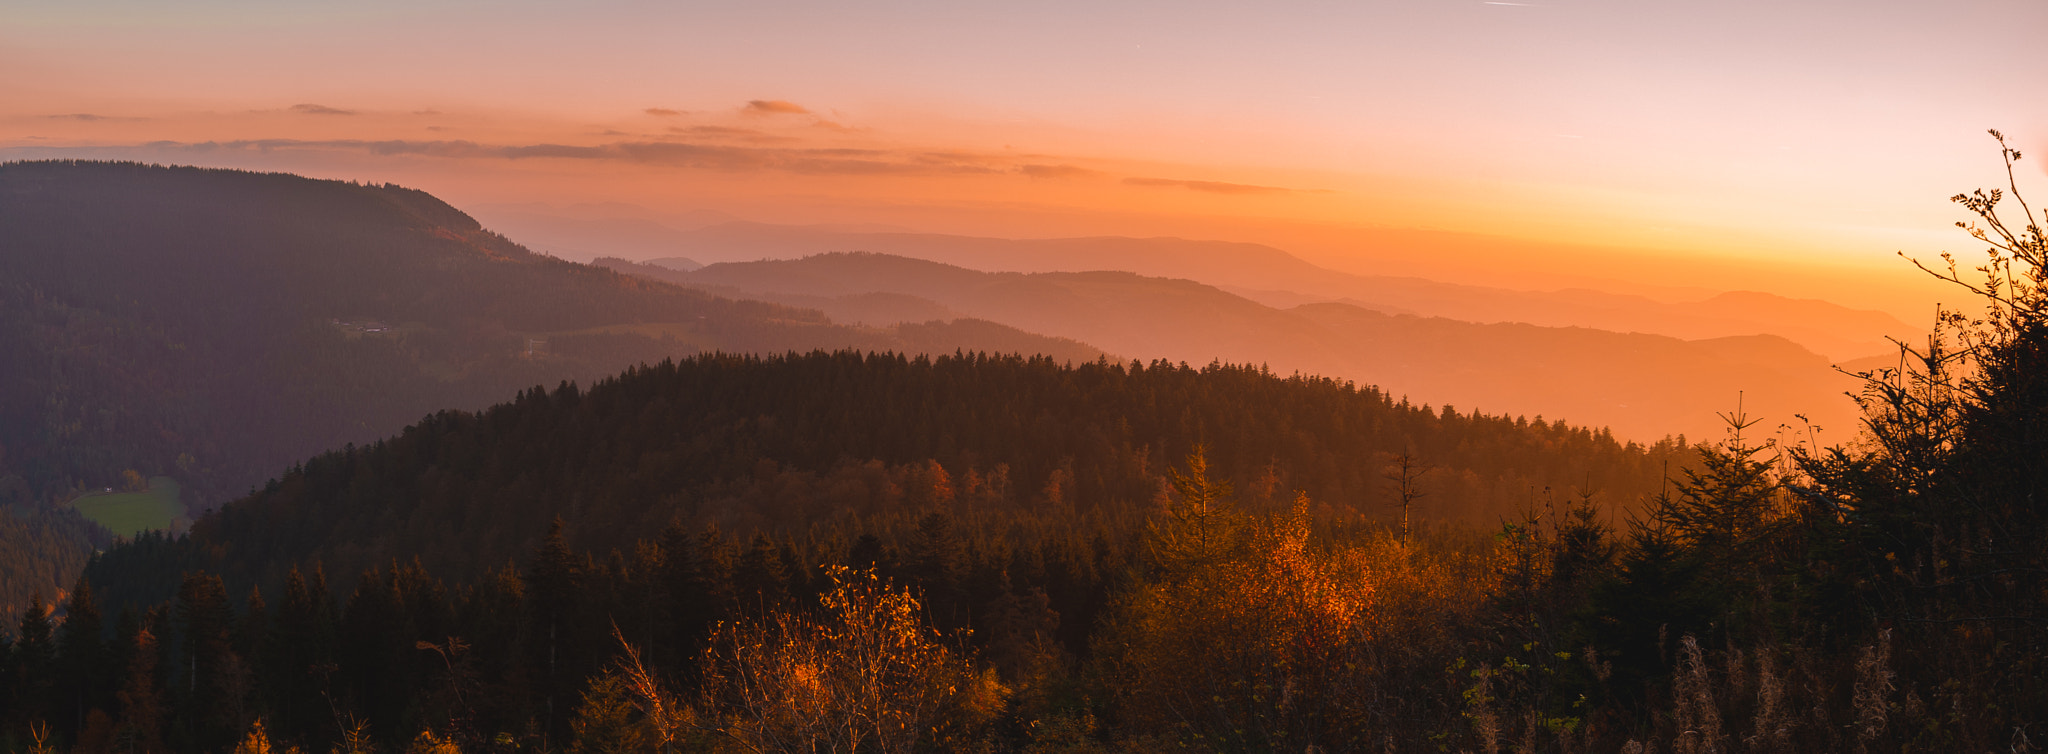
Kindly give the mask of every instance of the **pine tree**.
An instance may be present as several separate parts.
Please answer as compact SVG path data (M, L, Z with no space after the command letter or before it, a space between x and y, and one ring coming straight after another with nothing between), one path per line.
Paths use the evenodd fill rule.
M232 652L235 617L221 578L204 572L187 573L177 593L176 613L182 639L183 667L179 668L184 680L178 689L177 736L184 746L212 750L230 745L240 733L239 721L231 719L238 710L237 700L232 698L238 690L235 677L240 661Z
M56 647L53 637L52 609L44 602L41 592L36 592L22 615L13 654L15 680L13 694L16 716L22 720L47 724L59 708L53 702L57 684Z
M964 583L968 566L964 544L955 529L952 518L943 512L935 511L921 517L905 551L907 575L923 592L925 607L942 630L954 630L966 625Z
M362 575L343 610L336 652L340 683L347 691L348 708L365 721L385 745L404 742L404 714L410 700L415 663L409 662L415 653L415 633L397 587L395 574L374 570Z
M459 634L470 642L469 655L476 669L477 692L467 700L475 713L475 724L479 730L515 730L534 718L531 668L527 646L530 626L525 585L517 569L508 565L469 589L460 611Z
M594 677L582 694L577 714L571 725L573 739L568 749L571 754L638 754L649 750L649 730L636 713L632 692L625 679L617 673L607 672Z
M148 622L144 621L135 634L133 648L127 653L132 658L117 696L121 715L114 734L115 750L127 754L158 754L166 750L162 741L162 726L165 709L160 688L157 663L161 653L160 645Z
M103 633L103 621L89 580L81 576L71 591L65 606L66 618L58 641L59 663L62 686L59 696L73 713L63 718L69 737L76 738L84 728L87 715L93 710L105 708L112 699L107 695L111 690L114 669L109 663Z
M580 623L582 565L566 543L561 518L555 518L523 578L528 590L530 667L544 717L543 735L550 741L559 740L572 709L572 693L579 678L577 656L580 646L576 630Z
M14 695L17 683L17 675L14 651L14 641L4 633L0 633L0 725L12 719L15 699Z
M1620 699L1629 700L1651 680L1662 676L1669 665L1667 656L1680 636L1704 634L1714 616L1699 595L1702 570L1697 560L1685 556L1682 544L1666 525L1654 520L1631 520L1626 548L1619 559L1613 577L1594 588L1591 614L1586 618L1593 643L1613 665Z
M665 595L665 616L659 638L645 656L646 662L665 675L690 672L703 648L703 641L717 612L701 569L695 539L681 524L673 523L663 531L660 543L662 558L660 572L655 575L661 593Z
M765 533L756 533L746 551L741 555L734 574L734 582L741 609L757 612L779 604L787 597L789 578L776 545Z
M1165 499L1165 516L1148 523L1147 544L1154 564L1171 578L1199 570L1228 556L1239 546L1243 523L1237 510L1231 484L1226 480L1212 479L1205 446L1197 446L1187 459L1187 472L1170 468L1168 478L1171 493Z
M324 697L332 655L332 643L335 632L323 578L318 575L310 583L296 567L287 573L279 605L266 635L258 666L262 676L270 681L264 689L269 717L269 735L283 741L294 742L317 749L331 717Z

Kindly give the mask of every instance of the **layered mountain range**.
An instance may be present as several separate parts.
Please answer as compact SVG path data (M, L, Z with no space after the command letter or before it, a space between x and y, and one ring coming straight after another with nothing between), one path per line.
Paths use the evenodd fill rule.
M986 373L1047 390L1075 379L1067 364L1177 381L1172 432L1138 432L1112 415L1058 420L1052 409L976 384L991 416L1049 438L1080 431L1095 441L1026 453L999 443L962 455L966 425L939 433L919 412L943 404L898 396L902 418L885 411L865 429L897 451L854 448L834 457L746 451L675 483L720 499L761 461L825 475L865 461L899 465L931 460L986 475L1002 464L1029 477L1012 503L1035 501L1071 482L1123 517L1162 482L1161 470L1191 446L1223 444L1240 483L1311 478L1350 515L1381 516L1373 480L1389 455L1422 446L1460 466L1438 514L1498 518L1558 481L1551 472L1494 469L1470 448L1574 445L1571 459L1517 461L1565 469L1630 497L1647 488L1650 459L1683 455L1665 436L1719 437L1722 410L1742 408L1775 424L1802 415L1833 431L1853 426L1845 379L1814 349L1850 353L1897 325L1881 315L1752 294L1729 294L1692 304L1565 292L1520 294L1408 279L1338 275L1266 246L1163 239L1004 240L727 223L689 232L695 241L595 267L533 252L423 191L282 175L110 163L47 162L0 164L0 353L0 503L28 526L0 527L0 554L10 559L0 607L17 608L29 591L56 592L81 565L92 535L68 504L79 492L161 474L178 480L194 517L274 478L301 479L305 459L394 436L433 413L438 426L461 427L468 412L571 381L589 385L640 365L712 352L767 354L824 351L948 354L982 352L1039 356ZM1379 427L1351 459L1300 447L1304 407L1285 390L1349 390L1345 397L1393 422L1478 422L1437 438ZM819 427L874 409L856 386L902 379L902 359L867 359L805 398ZM816 446L771 424L802 391L792 388L738 416L717 396L693 396L741 436ZM1206 401L1232 403L1285 383L1269 422L1200 420ZM645 525L683 513L670 492L641 490L618 525ZM548 513L579 507L580 476L561 499L530 501L511 547L532 539ZM648 449L628 467L705 450L637 437ZM1804 323L1822 336L1759 334L1759 320ZM655 411L672 397L640 390L622 415ZM1331 425L1313 445L1342 445L1363 428ZM1093 463L1111 463L1101 480L1058 480ZM758 512L726 510L720 520L769 527ZM373 528L382 519L342 507L333 515ZM586 429L591 448L622 447L601 428ZM309 493L340 506L352 497L326 488ZM348 538L320 545L344 554L364 545ZM1603 321L1649 323L1610 331L1587 326ZM392 489L420 490L431 480L403 478ZM887 249L898 253L831 253L838 247ZM1202 370L1217 362L1250 365L1249 370ZM671 378L662 390L698 390ZM1062 460L1083 451L1109 459Z
M617 270L731 296L766 300L821 310L836 321L880 324L972 316L1088 343L1129 359L1262 364L1280 373L1300 372L1353 379L1420 402L1514 415L1558 417L1612 429L1621 437L1647 442L1672 434L1717 440L1727 425L1720 414L1741 411L1770 423L1848 432L1855 428L1855 406L1842 394L1858 385L1825 358L1780 335L1737 335L1688 340L1666 335L1511 322L1485 323L1385 311L1342 301L1275 306L1200 282L1122 272L985 272L933 261L873 253L830 253L790 260L718 263L691 272L612 259L598 261Z
M550 213L534 208L493 206L490 216L517 237L543 239L536 247L569 259L605 256L640 261L664 257L685 257L691 264L786 259L833 252L871 252L935 261L974 270L993 272L1077 272L1111 270L1206 283L1277 308L1324 302L1346 303L1387 313L1442 317L1476 323L1512 322L1658 334L1688 339L1767 334L1782 336L1830 359L1839 361L1895 352L1888 338L1908 337L1922 331L1885 312L1854 309L1815 299L1798 299L1754 291L1694 292L1663 291L1657 296L1589 289L1517 290L1403 276L1354 274L1331 269L1263 244L1166 238L1105 237L1013 239L908 232L900 229L835 225L781 225L738 221L710 212L665 219L621 206L582 207Z
M720 297L536 254L480 225L468 215L420 191L271 174L103 163L42 162L0 165L0 353L0 504L61 501L81 489L111 485L122 471L181 475L202 504L224 501L317 451L386 436L434 410L483 407L535 385L594 380L639 363L711 350L759 352L840 348L946 353L959 349L1033 352L1084 362L1101 354L1084 344L1035 336L993 323L956 320L861 328L834 324L816 311Z

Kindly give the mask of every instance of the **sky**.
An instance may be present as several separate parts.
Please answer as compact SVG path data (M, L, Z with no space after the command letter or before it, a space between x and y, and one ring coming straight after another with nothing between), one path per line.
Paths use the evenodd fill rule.
M149 2L0 0L0 160L78 156L275 170L423 188L463 208L608 206L654 218L729 217L766 222L855 224L992 236L1159 235L1268 242L1334 268L1532 288L1574 285L1672 293L1744 287L1886 310L1918 322L1942 294L1896 256L1977 251L1951 224L1964 217L1948 196L2005 180L1989 127L2048 157L2048 57L2037 49L2048 6L2038 0L1936 2L1350 0L1342 2L710 2L240 1ZM2019 178L2041 184L2043 162L2025 159Z

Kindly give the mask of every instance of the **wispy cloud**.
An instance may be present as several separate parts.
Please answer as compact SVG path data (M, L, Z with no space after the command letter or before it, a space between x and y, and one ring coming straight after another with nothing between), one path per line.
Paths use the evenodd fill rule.
M1017 167L1018 172L1035 179L1067 179L1086 178L1101 175L1098 171L1065 164L1028 164Z
M1136 186L1170 188L1181 188L1200 192L1233 195L1263 195L1291 193L1297 190L1287 188L1222 182L1134 177L1123 179L1123 184Z
M134 146L144 151L174 155L245 153L342 152L378 157L408 156L456 160L558 160L671 169L737 172L776 172L806 175L871 176L981 176L1054 180L1117 180L1134 187L1184 190L1226 196L1273 196L1325 192L1320 190L1214 181L1122 176L1062 161L1057 155L1021 155L965 150L938 150L907 147L803 146L798 139L745 128L713 125L671 126L664 137L625 135L594 143L488 143L464 139L259 139L194 142L156 141Z
M709 125L668 127L667 132L680 135L704 139L736 141L742 141L754 143L783 143L799 141L792 137L774 135L762 131L751 129Z
M89 113L69 113L43 116L50 119L72 120L86 122L129 122L145 120L146 119L135 117L111 116Z
M318 151L350 151L379 156L413 155L457 159L560 159L609 162L680 168L738 171L770 170L804 174L866 175L944 175L998 173L990 165L974 162L968 155L855 148L773 148L693 143L624 141L593 145L550 144L492 145L465 140L321 140L265 139L190 143L160 141L143 145L151 149L186 153Z
M645 109L644 113L651 116L666 117L671 117L683 114L682 111L668 108L651 107Z
M291 106L289 110L296 113L311 115L326 115L341 116L356 115L355 111L336 108L319 104L304 103Z
M743 109L744 113L760 115L781 114L811 114L808 109L794 103L782 100L750 100Z

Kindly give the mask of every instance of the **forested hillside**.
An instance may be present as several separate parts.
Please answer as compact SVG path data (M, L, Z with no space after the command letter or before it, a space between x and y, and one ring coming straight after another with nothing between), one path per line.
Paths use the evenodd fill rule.
M224 574L236 587L275 586L290 567L319 562L343 576L391 562L418 560L439 576L463 580L481 576L536 546L549 520L559 516L570 525L576 546L620 549L674 521L785 536L880 526L903 528L934 510L996 530L1023 522L1054 529L1099 525L1134 532L1161 496L1168 466L1201 445L1219 473L1267 509L1283 508L1297 489L1311 493L1321 518L1346 522L1394 520L1399 515L1388 467L1401 454L1434 469L1417 480L1428 495L1414 506L1417 520L1488 523L1583 493L1627 503L1659 489L1667 469L1690 460L1685 446L1625 446L1603 432L1517 418L1478 416L1400 403L1372 389L1318 378L1284 378L1244 367L1098 362L1066 368L1049 359L974 355L925 358L819 352L789 357L709 356L639 368L587 388L534 389L484 413L440 412L388 440L332 452L297 465L263 490L197 523L187 541L113 550L94 565L94 577L125 598L164 599L182 569Z
M1037 337L987 322L959 321L860 329L835 326L817 312L716 297L530 253L421 191L282 175L110 163L40 162L0 164L0 354L0 504L22 517L53 516L71 523L36 525L35 532L72 531L84 523L56 507L84 489L115 486L125 471L176 477L195 511L244 493L290 464L323 450L382 438L438 409L487 407L535 384L594 380L638 363L707 350L777 352L825 347L948 353L960 348L1014 350L1085 362L1102 352L1072 341ZM47 570L30 553L56 551L53 543L17 539L15 527L0 527L0 556L11 575ZM29 594L0 579L0 604L18 610ZM71 538L66 574L89 552L85 539ZM40 587L54 594L69 575Z
M1430 541L1465 551L1442 566L1477 578L1488 528L1505 520L1545 522L1601 502L1632 503L1661 487L1666 469L1694 459L1691 447L1623 445L1602 432L1517 418L1477 416L1398 402L1370 388L1243 367L1097 362L1068 367L1043 357L919 357L816 352L798 357L704 356L639 368L589 387L535 388L484 412L442 411L390 439L322 454L196 523L187 538L145 537L96 558L64 607L72 615L125 615L96 683L55 701L17 695L17 716L60 721L58 735L77 742L138 730L179 750L214 751L233 743L259 717L275 740L313 748L402 747L423 729L466 746L554 747L596 735L592 716L627 714L628 689L604 680L624 637L657 685L711 683L726 670L698 665L706 650L740 640L738 624L814 603L867 612L854 631L881 630L925 658L890 673L888 696L931 694L932 717L880 735L966 744L987 737L990 715L1009 715L1022 737L1035 717L1089 712L1080 669L1131 587L1163 554L1156 523L1206 493L1214 548L1271 524L1337 543ZM161 709L161 722L93 715L124 682ZM161 650L174 653L140 675L116 674ZM972 724L947 720L973 705ZM940 642L922 622L956 634ZM873 579L913 586L903 595Z

